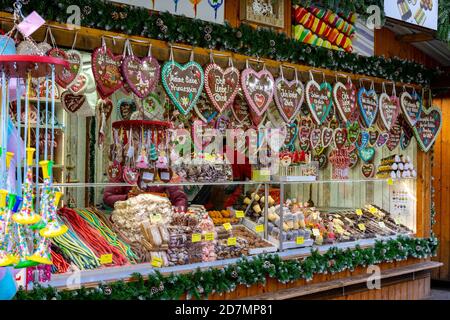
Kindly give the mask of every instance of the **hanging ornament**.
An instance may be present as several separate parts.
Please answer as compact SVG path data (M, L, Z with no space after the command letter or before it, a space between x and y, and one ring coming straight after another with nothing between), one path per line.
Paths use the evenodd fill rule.
M399 100L396 94L395 85L393 83L393 88L391 96L386 93L385 84L383 81L383 91L379 98L379 103L380 117L382 121L383 125L388 131L392 129L397 120L400 110Z
M242 71L241 76L241 84L244 94L249 106L253 110L256 115L260 117L265 113L273 99L274 93L274 80L272 74L266 69L264 64L262 71L257 72L252 68L248 66L248 60L247 62L247 68Z
M208 4L214 9L215 15L215 20L217 20L217 12L222 5L223 5L224 1L225 0L208 0Z
M412 94L411 94L404 89L405 91L401 93L400 98L400 105L406 120L411 127L414 127L417 122L420 118L423 106L421 97L416 93L415 88Z
M325 122L331 110L333 105L332 92L332 88L331 84L325 81L325 76L323 76L323 81L320 85L315 81L313 77L312 72L310 72L310 76L311 80L307 83L306 88L306 100L312 116L316 123L316 124L320 125Z
M423 109L421 112L420 117L416 124L413 128L416 139L421 149L425 152L429 151L433 145L442 127L442 114L440 109L433 106L428 109Z
M378 111L379 106L378 101L378 96L374 88L374 84L372 81L370 90L368 90L364 87L361 88L358 93L358 102L365 126L368 128L372 126L375 121Z
M344 123L356 120L358 115L357 109L356 98L356 89L352 82L350 78L348 78L346 85L341 82L337 81L333 88L333 95L335 104Z
M188 0L192 3L194 11L194 17L197 17L197 8L198 4L203 0Z
M305 92L303 84L298 80L297 70L295 68L295 79L289 82L284 78L283 68L280 64L280 71L281 77L275 81L275 90L274 95L276 104L281 115L285 122L289 124L295 119L300 111L304 98L304 92Z

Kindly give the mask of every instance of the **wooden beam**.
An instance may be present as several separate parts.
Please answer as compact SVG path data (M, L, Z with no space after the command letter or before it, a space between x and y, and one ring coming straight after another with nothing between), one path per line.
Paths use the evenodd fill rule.
M428 33L412 33L414 34L410 34L400 35L396 36L396 39L402 42L409 43L419 42L423 42L430 41L434 39L434 36Z

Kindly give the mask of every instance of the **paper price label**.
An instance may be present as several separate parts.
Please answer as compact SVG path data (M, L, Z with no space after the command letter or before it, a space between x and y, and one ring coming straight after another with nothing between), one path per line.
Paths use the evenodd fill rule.
M237 243L237 238L235 237L231 237L233 238L228 238L227 241L227 245L230 246L235 246Z
M213 241L214 239L214 235L215 237L214 233L206 233L205 236L205 240L208 241Z
M191 239L192 243L200 242L201 240L201 234L195 233L194 235L193 233Z
M105 254L100 256L100 263L103 264L111 264L113 261L113 254Z
M366 229L365 225L363 224L358 224L358 228L362 231L364 232Z
M387 181L387 184L390 186L392 186L394 183L393 179L391 178L390 177Z
M297 237L296 239L296 243L297 245L301 245L304 244L305 240L304 241L304 237Z
M357 209L356 211L356 215L361 216L363 215L363 211L361 209Z
M163 260L162 259L158 257L154 257L151 262L151 265L154 267L158 268L162 267L163 263Z
M258 233L264 232L264 225L260 224L262 225L258 225L255 227L255 231Z
M380 228L386 228L386 226L384 222L379 222L378 224Z
M235 214L236 218L244 218L245 214L243 210L242 212L240 209L240 211L236 211Z
M222 225L224 226L222 227L224 227L226 231L230 231L232 229L232 225L230 223L226 223Z
M373 207L372 206L369 210L370 213L374 214L378 212L379 211L375 208Z
M161 214L155 214L150 216L151 223L158 223L162 221L162 217Z
M318 236L320 236L320 232L319 229L315 228L312 230L313 235L317 237Z

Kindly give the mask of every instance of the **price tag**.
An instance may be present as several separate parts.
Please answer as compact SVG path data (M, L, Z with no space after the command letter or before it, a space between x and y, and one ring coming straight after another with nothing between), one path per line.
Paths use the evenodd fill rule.
M297 245L301 245L304 244L305 240L304 242L304 237L297 237L296 239L296 243Z
M370 213L374 214L378 212L378 211L375 207L371 207L369 210Z
M363 211L361 209L357 209L356 211L356 215L361 216L363 215Z
M228 238L227 241L227 245L230 246L235 246L237 243L237 238L235 237L231 237L233 238Z
M154 267L158 268L162 267L163 263L163 260L162 259L158 257L154 257L151 262L151 265Z
M379 227L382 228L386 228L386 227L385 223L381 221L381 222L378 223Z
M387 184L390 186L392 186L394 183L393 179L391 178L390 177L387 181Z
M162 217L161 214L153 214L155 215L151 215L150 218L152 224L154 223L158 223L162 221Z
M205 240L208 241L213 241L214 239L214 233L210 232L212 233L206 233L205 236Z
M262 223L261 225L257 225L255 228L255 231L258 233L264 232L264 226Z
M230 231L232 229L232 225L230 223L226 223L222 225L224 226L222 227L224 227L226 231Z
M366 229L365 225L361 223L362 224L358 224L358 228L362 231L364 232Z
M192 243L200 242L201 240L201 234L197 233L193 233L191 239Z
M320 232L319 229L315 228L312 230L313 235L317 237L320 236Z
M236 218L244 218L245 214L244 211L240 210L238 211L236 211L235 214Z
M105 254L100 256L100 263L103 264L111 264L113 261L113 254Z

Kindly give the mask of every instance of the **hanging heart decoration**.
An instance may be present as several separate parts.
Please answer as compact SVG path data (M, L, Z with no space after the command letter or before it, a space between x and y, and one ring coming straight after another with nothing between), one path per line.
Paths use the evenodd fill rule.
M317 155L317 154L313 156L313 161L317 161L319 164L319 169L325 169L327 167L328 163L328 158L325 154L321 153L323 154Z
M250 118L253 123L254 127L259 127L265 121L267 117L267 113L266 113L261 116L257 115L255 111L253 109L249 109L250 117Z
M338 119L336 118L338 117L332 117L328 124L328 127L334 130L340 127L340 123Z
M366 90L365 88L361 88L358 93L358 102L363 119L366 127L371 127L375 121L378 111L379 104L378 103L378 97L377 93L373 90Z
M438 108L433 106L427 110L423 109L421 113L420 117L413 129L417 141L421 149L425 152L429 151L433 145L442 127L442 117L441 110Z
M321 135L322 133L320 129L313 129L310 136L310 143L312 148L314 149L318 147L321 143Z
M169 61L164 64L162 71L162 79L163 85L170 99L177 108L183 115L187 115L192 110L200 96L204 85L204 75L202 67L197 62L191 61L183 65L181 65L174 61Z
M310 150L310 144L309 137L307 140L301 141L299 142L299 146L302 151L307 152Z
M144 57L142 59L134 55L129 55L124 58L121 65L121 70L125 81L132 92L142 99L147 97L152 92L153 92L160 78L160 66L157 60L151 56Z
M354 144L358 140L360 133L361 129L359 123L356 121L347 126L348 135L348 139L350 143Z
M88 80L87 76L83 73L80 73L75 80L68 88L68 90L74 94L79 94L84 93L86 89L88 84Z
M303 103L304 97L304 85L299 80L295 79L290 82L281 77L276 80L275 85L275 102L282 117L286 123L291 123L297 116Z
M400 116L399 117L399 123L402 129L402 132L400 140L400 146L402 150L403 150L407 149L414 135L414 132L408 123L406 119L406 116L402 115Z
M82 70L81 66L82 60L81 55L78 51L72 50L66 52L61 49L57 48L52 48L48 53L49 56L61 59L68 61L69 65L69 68L64 67L56 73L56 83L62 87L66 88L72 83L73 83L76 78L81 71ZM70 51L70 56L68 55Z
M357 140L355 143L356 148L358 149L362 149L366 147L369 143L370 138L370 134L366 130L362 130L359 135Z
M297 139L298 133L298 126L296 122L292 122L294 123L288 124L284 127L286 128L285 139L284 143L285 147L289 149L289 148L294 147L295 140Z
M115 56L109 48L101 47L95 49L92 55L92 69L98 92L103 99L108 97L121 88L124 84L120 70L121 63L123 58L121 55Z
M329 114L333 104L332 97L332 88L330 83L324 82L320 85L314 80L310 80L306 86L306 99L312 116L316 123L316 124L321 125L327 118Z
M359 158L356 149L349 151L349 155L350 163L349 168L351 169L355 167L359 161Z
M420 117L423 107L421 98L415 91L412 95L406 91L400 94L400 105L407 122L412 127L414 127Z
M401 127L398 123L394 125L389 132L389 138L386 145L390 151L393 151L399 144L402 131Z
M326 127L325 126L322 130L322 132L321 141L324 148L326 148L330 145L333 140L333 136L334 130L330 128Z
M383 125L387 130L390 130L396 122L398 117L400 108L399 103L399 99L395 96L390 96L385 93L380 94L379 102L380 118L381 118Z
M400 139L400 146L402 150L406 150L410 144L412 139L412 136L407 133L403 130L402 129L402 133Z
M208 124L208 125L203 122L199 120L194 120L194 121L191 128L191 132L194 145L195 146L197 151L200 152L204 151L215 139L215 134L214 136L212 130L208 129L213 129L213 125L212 123Z
M341 82L336 82L333 88L333 95L335 104L337 108L342 119L345 123L356 120L358 115L357 111L356 96L356 88L352 82L348 81L346 85Z
M123 180L127 183L131 185L136 185L139 179L139 171L137 168L133 168L126 166L128 167L124 167L123 172Z
M219 113L221 113L230 106L232 105L239 90L239 70L233 67L229 67L224 70L218 65L214 63L210 63L205 70L205 90L211 103Z
M378 148L382 148L388 141L390 136L388 132L383 132L381 133L380 133L377 140L376 145Z
M262 116L268 108L270 104L273 100L274 90L274 80L272 74L268 70L264 69L258 72L251 68L245 68L241 75L241 84L244 95L250 107L255 113L258 116Z
M149 94L148 98L143 99L142 105L144 110L144 114L147 119L162 121L165 120L167 97L165 92L162 86L158 85L155 89L155 91Z
M110 182L118 183L122 181L123 171L122 172L122 167L120 163L116 161L115 161L109 165L107 172L109 179Z
M118 105L117 106L119 113L120 116L122 120L129 120L131 119L131 115L137 110L136 103L133 99L123 98L118 101Z
M363 162L368 163L372 161L375 155L375 149L372 147L366 147L368 148L358 149L358 153L360 158Z
M218 111L210 104L204 93L202 93L202 94L194 108L194 110L199 119L203 121L205 123L209 123L214 120L217 115L218 115Z
M337 149L342 149L345 145L347 141L347 130L344 128L338 128L334 130L334 143Z
M368 129L369 137L369 145L372 146L376 146L376 143L378 139L380 133L378 129L375 127L370 127L372 128Z
M299 138L300 142L302 142L309 141L311 133L311 132L314 128L315 127L313 122L311 118L309 117L302 117L300 123Z
M113 104L111 100L109 99L99 99L96 106L98 113L99 117L101 117L101 114L104 113L105 115L106 120L108 120L110 117L112 113L113 108Z
M375 172L375 165L372 163L368 163L370 164L363 164L361 168L363 176L368 179L373 177Z
M247 128L251 126L250 113L248 105L244 98L239 93L232 105L231 112L232 110L233 117L236 122L236 127L242 127Z
M75 113L83 106L86 101L86 96L84 95L79 95L73 94L68 91L64 91L61 97L61 102L63 107L66 111L71 113Z

